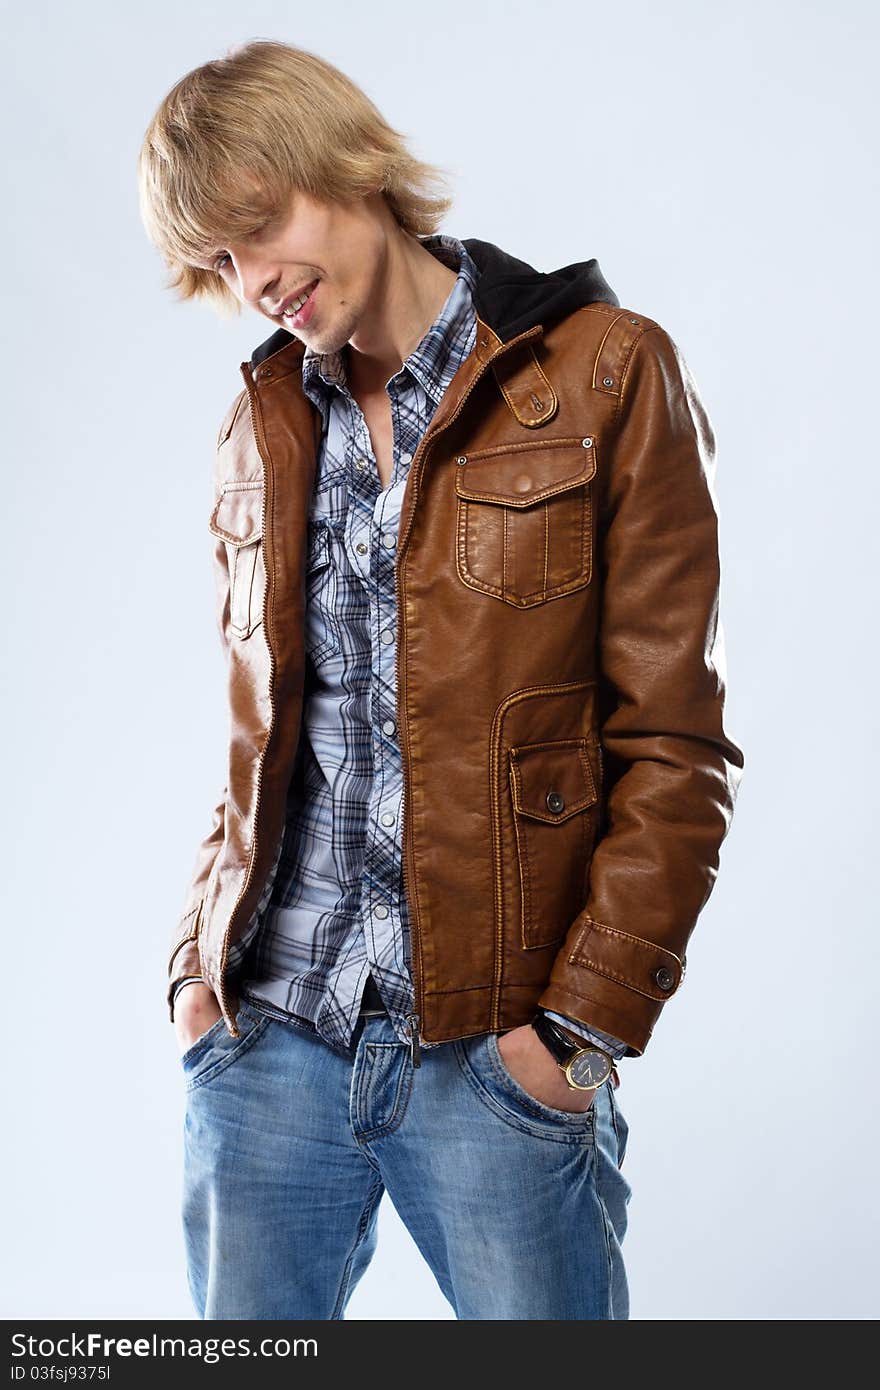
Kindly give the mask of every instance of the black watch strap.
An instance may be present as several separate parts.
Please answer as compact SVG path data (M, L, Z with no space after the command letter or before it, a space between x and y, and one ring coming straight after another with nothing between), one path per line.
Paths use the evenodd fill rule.
M559 1063L563 1065L584 1048L595 1046L585 1040L578 1046L555 1022L539 1010L532 1022L532 1026L541 1040Z

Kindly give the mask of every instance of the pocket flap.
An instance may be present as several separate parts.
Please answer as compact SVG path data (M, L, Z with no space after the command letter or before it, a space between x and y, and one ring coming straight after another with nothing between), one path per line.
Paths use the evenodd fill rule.
M518 813L552 824L560 823L597 801L597 792L587 748L587 738L581 738L518 746L509 750L510 777L514 806Z
M216 504L209 521L209 531L236 547L250 544L260 539L263 532L262 510L263 506L263 487L261 482L247 482L231 481L223 484L223 490Z
M498 449L475 451L458 464L455 479L455 490L460 498L517 507L527 507L566 490L587 484L596 473L595 437L544 440L540 446L534 444L512 445Z
M319 570L329 564L331 559L331 535L328 523L310 518L308 532L308 544L306 560L306 567L307 573Z

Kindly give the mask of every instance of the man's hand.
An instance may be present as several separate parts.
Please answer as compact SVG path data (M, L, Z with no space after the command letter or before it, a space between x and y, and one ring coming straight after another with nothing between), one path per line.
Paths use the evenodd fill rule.
M498 1049L505 1065L519 1084L536 1099L553 1108L579 1113L590 1109L596 1090L579 1090L571 1087L558 1063L529 1024L513 1028L498 1037Z
M174 1004L174 1022L179 1051L181 1056L223 1015L213 991L207 984L200 982L192 982L181 989Z

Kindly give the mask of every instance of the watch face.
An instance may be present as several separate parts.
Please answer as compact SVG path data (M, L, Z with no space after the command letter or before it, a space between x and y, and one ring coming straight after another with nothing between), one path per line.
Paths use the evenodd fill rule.
M586 1089L598 1087L607 1079L611 1072L611 1064L608 1057L597 1049L587 1048L582 1050L567 1064L566 1070L573 1085Z

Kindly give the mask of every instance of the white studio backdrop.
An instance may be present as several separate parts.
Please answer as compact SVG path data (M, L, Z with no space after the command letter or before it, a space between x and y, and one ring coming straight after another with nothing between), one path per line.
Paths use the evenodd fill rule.
M623 305L660 321L683 350L717 432L729 731L745 750L746 770L717 885L689 947L687 985L666 1007L644 1058L623 1062L619 1100L631 1127L626 1169L633 1187L626 1251L634 1319L864 1319L878 1315L874 1018L878 985L876 865L876 329L876 8L866 3L670 4L476 3L456 13L380 0L368 7L154 3L145 11L93 1L4 8L7 216L4 220L6 441L3 914L7 966L2 1317L191 1317L179 1217L184 1090L164 997L168 942L223 773L227 716L206 529L215 430L240 384L239 364L270 330L253 312L225 323L204 307L176 305L138 219L135 164L142 133L159 100L181 74L247 38L277 38L320 53L356 79L422 156L450 169L457 203L443 230L493 241L544 270L595 255ZM349 1304L352 1319L447 1319L453 1315L386 1197L377 1256Z

